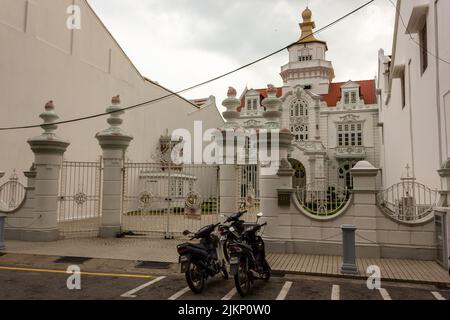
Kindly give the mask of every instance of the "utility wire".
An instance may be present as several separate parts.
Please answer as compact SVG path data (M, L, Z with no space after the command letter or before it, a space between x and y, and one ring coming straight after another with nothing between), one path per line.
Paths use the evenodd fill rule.
M150 100L137 104L125 107L120 111L124 111L138 108L146 105L153 104L178 95L213 82L256 64L285 50L310 36L311 35L301 38L297 41L262 57L239 67L230 71L205 81L176 92L171 92L168 94L155 99ZM332 22L312 33L313 36L329 28L366 7L376 0L371 0L351 11ZM54 122L52 125L57 125L77 122L96 118L109 115L119 111L115 111L113 112L108 112L100 113L68 120ZM43 126L43 124L38 124L36 125L31 125L7 127L0 128L0 131L27 129L38 128Z
M400 11L397 7L392 0L388 0L392 5L394 7L400 18L400 20L405 29L408 34L411 41L417 45L418 45L421 50L425 50L428 54L449 65L450 65L450 62L440 57L439 57L437 53L436 54L428 50L428 48L424 48L424 47L421 43L417 42L411 34Z

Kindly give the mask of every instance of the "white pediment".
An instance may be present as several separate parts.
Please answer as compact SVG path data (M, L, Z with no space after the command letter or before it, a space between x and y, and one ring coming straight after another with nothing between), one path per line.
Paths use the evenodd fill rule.
M340 88L345 89L350 89L359 88L360 86L359 84L355 82L350 80L350 81L347 82Z

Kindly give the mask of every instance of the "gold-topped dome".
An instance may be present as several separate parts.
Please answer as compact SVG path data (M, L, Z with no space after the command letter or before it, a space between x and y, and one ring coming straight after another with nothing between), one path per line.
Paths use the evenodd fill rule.
M305 22L307 21L311 21L312 16L312 12L307 6L306 8L302 13L302 17Z

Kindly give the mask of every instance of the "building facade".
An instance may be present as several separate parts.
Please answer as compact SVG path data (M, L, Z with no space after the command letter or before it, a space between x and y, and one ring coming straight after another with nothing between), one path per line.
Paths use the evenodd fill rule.
M0 89L2 93L0 127L5 127L38 124L42 121L38 117L47 101L53 100L61 121L105 112L113 96L119 94L124 107L160 98L172 94L170 90L143 76L134 65L86 0L61 0L57 1L41 0L1 0L0 8ZM184 128L193 132L194 120L203 121L205 127L215 128L222 126L223 120L214 103L207 103L200 107L175 94L165 99L125 113L123 128L135 137L126 156L133 161L150 161L158 146L160 136L179 128ZM59 134L72 143L64 157L73 161L96 161L102 152L94 136L105 124L105 116L84 121L60 125ZM0 135L0 170L6 172L5 179L11 175L14 169L19 173L30 168L33 157L26 140L41 133L40 127L35 129L2 131ZM75 16L80 19L76 25L69 24Z
M431 188L440 190L444 187L437 171L450 156L450 37L450 23L445 14L450 11L450 3L446 1L417 0L407 1L398 0L392 54L387 56L382 49L379 53L379 77L378 81L380 108L380 121L382 138L381 157L381 165L384 183L388 186L398 182L405 172L404 168L408 165L410 174L419 181Z
M332 63L326 59L327 43L316 38L313 34L315 26L310 8L306 8L302 13L301 34L300 39L289 47L289 62L280 68L283 85L277 88L277 96L283 100L281 126L289 129L295 135L295 145L290 151L290 162L295 170L294 187L303 187L307 184L318 181L325 180L342 188L352 188L353 184L350 170L359 160L368 160L376 166L379 166L379 149L378 110L375 80L333 82L335 75ZM267 89L247 89L241 94L240 123L245 128L259 128L264 124L262 100L267 97Z

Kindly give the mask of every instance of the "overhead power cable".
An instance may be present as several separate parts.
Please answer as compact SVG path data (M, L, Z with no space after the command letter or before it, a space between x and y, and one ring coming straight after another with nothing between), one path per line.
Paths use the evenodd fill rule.
M311 35L301 38L297 41L290 44L273 52L246 64L227 72L205 81L176 92L171 92L168 94L157 98L133 105L125 107L121 110L125 111L138 108L159 102L178 95L213 82L242 70L269 58L287 49L293 45L298 43L310 36ZM367 2L337 19L312 33L312 35L316 35L363 9L375 1L376 0L371 0ZM115 112L104 112L102 113L85 116L72 119L59 121L52 123L58 125L78 122L110 115ZM14 130L38 128L42 126L42 124L37 124L33 125L13 126L0 128L0 131Z

